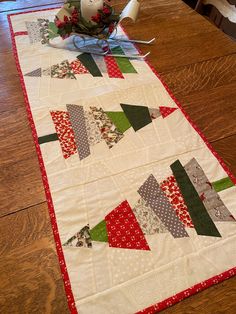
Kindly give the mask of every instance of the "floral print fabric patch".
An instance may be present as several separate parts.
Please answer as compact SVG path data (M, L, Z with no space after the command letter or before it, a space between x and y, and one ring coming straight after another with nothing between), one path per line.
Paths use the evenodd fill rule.
M147 203L144 199L141 198L134 207L133 211L137 219L144 234L152 235L153 234L164 233L168 232L168 231L164 225L152 209Z
M102 137L102 135L94 117L92 112L88 111L86 111L84 112L85 116L86 128L88 136L88 141L91 146L95 145L99 143L103 140Z
M65 60L60 63L52 66L51 67L51 77L53 78L57 78L61 79L65 78L70 79L76 79L76 78L68 61L69 60Z
M183 225L179 220L171 204L160 187L157 181L153 175L150 175L143 185L139 188L138 192L140 195L147 203L150 206L172 235L175 238L187 237L189 236L185 229Z
M172 205L177 215L183 224L187 227L193 228L194 226L192 222L191 218L189 214L188 209L185 203L181 192L178 186L174 176L169 176L167 179L160 183L160 186L162 190Z
M67 246L78 247L92 248L92 243L91 238L89 225L88 225L84 227L67 241L67 242L63 244L63 246Z
M209 181L207 177L195 158L191 159L184 167L190 179L207 210L211 218L215 221L234 221L235 219L226 207L218 194L214 189L212 185Z
M41 41L41 36L39 24L36 22L25 22L29 38L31 44L33 44Z
M103 110L102 108L90 107L90 108L98 126L101 132L102 136L109 148L111 148L117 143L124 137L123 133L119 132L116 127L110 119Z

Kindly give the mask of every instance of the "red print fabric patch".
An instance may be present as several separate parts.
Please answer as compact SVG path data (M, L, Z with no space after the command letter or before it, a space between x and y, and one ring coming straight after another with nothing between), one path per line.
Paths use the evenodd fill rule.
M174 176L170 176L160 184L160 186L164 193L166 195L174 209L177 215L180 220L185 226L185 227L189 227L194 228L191 218L189 214L188 209L185 203L181 192L177 184L176 180Z
M79 61L81 60L75 60L70 63L70 67L71 67L75 75L76 74L86 74L90 72L86 69L86 67Z
M72 155L78 153L77 150L75 141L74 134L71 123L70 121L68 112L60 111L51 111L52 120L53 120L58 137L60 143L64 158L66 159L70 157Z
M176 108L175 108L160 106L162 107L159 107L160 112L163 118L165 118L171 114L176 110L178 109Z
M136 218L128 202L124 201L117 207L105 217L106 224L108 233L108 241L110 247L123 248L141 250L150 250L150 249L144 235Z
M124 79L124 77L118 66L114 57L110 56L105 56L104 59L107 67L107 71L110 78L119 78Z

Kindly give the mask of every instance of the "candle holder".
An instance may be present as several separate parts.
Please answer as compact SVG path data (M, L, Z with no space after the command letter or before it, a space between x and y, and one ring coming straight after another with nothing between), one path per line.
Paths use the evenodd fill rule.
M64 39L71 37L74 48L81 52L85 52L103 56L107 56L111 55L117 57L126 58L145 59L150 52L144 55L136 54L130 54L122 55L109 53L111 52L110 46L115 44L124 42L129 43L136 43L148 45L155 43L155 38L148 41L142 40L129 39L125 37L117 37L117 28L121 21L128 18L135 22L139 13L140 3L136 0L130 0L121 13L117 14L111 5L109 0L67 0L61 9L60 9L55 18L53 30L54 34L53 38L60 36ZM57 44L53 43L53 39L49 39L48 44L53 47L62 48Z

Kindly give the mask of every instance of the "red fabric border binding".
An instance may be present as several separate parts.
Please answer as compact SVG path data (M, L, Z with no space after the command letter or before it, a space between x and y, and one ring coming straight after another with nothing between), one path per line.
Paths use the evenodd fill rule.
M78 313L76 308L74 299L69 278L63 253L59 234L56 220L54 208L50 191L46 172L39 144L38 143L38 138L30 107L26 89L22 72L20 66L16 45L15 36L12 25L11 20L11 16L27 13L50 10L48 9L44 9L42 10L38 10L25 12L21 12L14 14L8 14L8 21L11 35L13 51L17 69L20 77L20 81L23 92L27 113L32 132L33 138L36 148L38 158L44 187L46 197L51 221L54 238L56 245L56 250L58 255L60 267L64 284L67 299L69 308L72 314L76 314ZM50 9L56 9L55 7Z
M46 172L42 157L41 151L38 142L38 138L29 103L26 89L19 61L15 40L15 36L22 35L26 35L25 32L18 32L14 33L11 21L11 16L36 12L52 10L60 8L61 7L54 7L52 8L47 8L39 10L32 10L24 12L20 12L8 15L8 19L12 42L13 52L18 72L20 77L20 81L23 92L27 113L32 132L40 167L50 216L54 238L63 280L69 308L72 314L77 314L74 297L72 291L63 253L54 210L53 204ZM181 301L186 298L199 292L215 284L219 283L236 275L236 267L233 268L193 286L175 295L136 313L137 314L152 314L156 313ZM154 68L149 61L146 61L150 68L162 83L168 93L182 112L191 125L200 136L214 156L216 157L222 167L234 183L236 185L236 177L231 172L222 159L213 148L199 128L196 125L185 111L182 106L174 96L165 83ZM136 46L135 47L141 54L141 50ZM125 34L129 37L123 28L122 28Z

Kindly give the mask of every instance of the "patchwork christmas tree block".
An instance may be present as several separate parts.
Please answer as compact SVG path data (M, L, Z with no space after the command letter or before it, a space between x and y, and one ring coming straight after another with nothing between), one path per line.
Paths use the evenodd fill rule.
M189 235L186 228L195 228L198 235L203 236L219 237L221 236L212 220L225 222L230 221L236 222L233 216L225 206L217 193L209 182L204 172L195 158L193 158L183 168L179 160L170 165L173 174L159 184L154 176L151 174L138 190L141 197L132 209L127 200L124 201L114 209L100 222L89 231L89 239L92 241L103 242L107 242L110 247L117 248L144 250L151 250L144 235L156 235L165 233L169 233L176 239L190 236ZM184 172L185 167L187 169L197 170L194 176L195 183L203 180L203 184L198 186L204 188L205 181L212 187L206 198L201 198L202 191L196 190L191 182L192 177L192 173ZM85 226L75 235L66 241L65 245L72 245L72 240L79 247L85 245L78 245L79 237L87 227ZM207 214L213 209L207 206L215 202L214 215ZM87 247L92 248L92 245Z
M132 128L137 131L143 128L154 120L160 117L166 118L170 114L175 111L176 108L171 108L167 110L169 114L161 113L160 109L149 108L145 106L127 105L121 104L121 106L124 110L123 112L115 111L105 111L101 108L91 107L89 111L85 111L82 106L74 105L67 105L68 114L66 115L67 125L70 129L70 132L65 131L65 119L56 119L55 114L51 113L54 117L53 121L55 123L56 132L59 132L58 137L59 141L62 141L61 146L65 153L65 146L68 152L70 144L72 147L72 151L75 152L74 145L77 147L76 152L78 152L80 160L87 158L91 154L90 146L94 146L102 141L104 141L110 149L124 138L125 134L124 134L128 129ZM53 142L56 138L48 134L47 141L39 140L40 144L43 144L49 142L50 137ZM70 155L64 153L64 157L67 158L74 154L70 153ZM73 142L70 141L73 136ZM65 116L65 112L61 114ZM60 120L62 124L60 127ZM68 138L68 144L66 141Z

